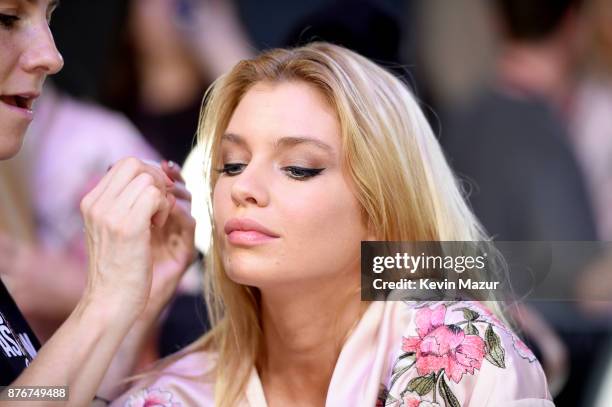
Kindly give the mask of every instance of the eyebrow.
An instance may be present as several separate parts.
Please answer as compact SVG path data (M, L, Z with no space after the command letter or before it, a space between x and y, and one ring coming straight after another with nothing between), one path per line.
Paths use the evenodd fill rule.
M59 6L60 2L60 0L51 0L48 5L48 8L56 8ZM40 2L42 0L27 0L25 1L31 4L36 4Z
M275 143L275 148L291 147L302 144L309 144L313 145L330 153L333 153L333 148L329 145L319 140L313 138L302 136L289 136L278 139ZM232 133L227 133L222 136L221 140L227 141L243 146L248 145L242 136Z

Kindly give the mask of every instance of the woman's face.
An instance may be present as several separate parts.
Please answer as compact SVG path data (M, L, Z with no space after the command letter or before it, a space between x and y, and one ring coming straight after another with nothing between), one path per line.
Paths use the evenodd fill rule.
M261 288L299 282L326 281L347 272L355 278L359 273L360 241L371 239L361 218L360 207L351 188L350 180L342 170L340 125L335 113L317 89L303 82L286 82L278 84L259 82L245 94L233 114L221 143L219 169L223 169L213 191L214 220L223 263L228 276L236 282Z
M63 65L62 58L55 46L48 22L57 2L49 0L0 0L0 159L8 158L17 153L21 145L26 130L33 117L32 104L41 91L43 83L47 75L58 72Z

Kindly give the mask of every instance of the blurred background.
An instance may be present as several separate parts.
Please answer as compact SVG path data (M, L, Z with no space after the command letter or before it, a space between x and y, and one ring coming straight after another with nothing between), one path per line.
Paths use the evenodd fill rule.
M200 156L191 152L204 90L238 61L265 49L303 44L313 40L325 40L349 47L393 71L409 85L426 113L478 217L496 240L612 241L612 0L151 0L62 0L52 20L52 30L65 61L64 69L48 81L21 154L0 166L0 246L17 254L0 258L0 275L43 343L70 313L85 286L86 255L78 203L112 163L129 154L153 160L170 159L184 166L185 177L193 193L195 217L205 216ZM557 406L612 406L612 259L602 259L595 274L587 270L568 270L581 281L575 287L577 301L528 303L517 317L519 328L542 362ZM140 366L181 348L207 330L206 312L199 293L202 263L193 266L142 353ZM209 241L206 222L198 222L197 244L204 255ZM589 301L592 292L611 301Z

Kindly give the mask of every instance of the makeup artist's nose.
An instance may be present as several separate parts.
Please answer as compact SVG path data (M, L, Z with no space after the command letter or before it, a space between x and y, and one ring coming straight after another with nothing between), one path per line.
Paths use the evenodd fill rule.
M234 182L231 189L231 196L234 203L238 206L245 206L254 205L262 207L266 206L269 202L269 192L266 186L265 175L262 168L258 168L254 162L252 162L238 175L234 176Z
M27 45L21 57L21 63L24 70L30 73L40 73L48 75L54 74L61 70L64 64L63 59L57 48L53 36L48 26L45 22L40 24L33 31L31 40Z

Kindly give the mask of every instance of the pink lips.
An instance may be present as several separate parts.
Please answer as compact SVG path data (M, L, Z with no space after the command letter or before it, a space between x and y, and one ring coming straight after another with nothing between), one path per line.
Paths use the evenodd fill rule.
M33 103L35 99L39 96L39 92L23 92L18 94L6 95L0 95L0 102L5 106L11 111L20 115L28 120L32 120L34 115L32 108Z
M234 218L225 223L224 230L230 243L237 245L241 245L250 246L264 243L279 237L279 236L262 225L251 219L245 218Z

